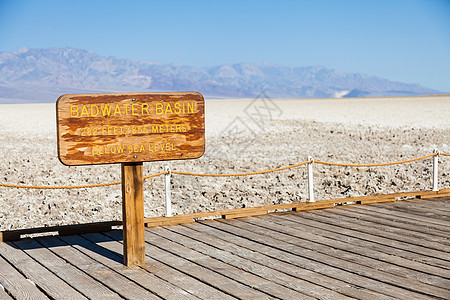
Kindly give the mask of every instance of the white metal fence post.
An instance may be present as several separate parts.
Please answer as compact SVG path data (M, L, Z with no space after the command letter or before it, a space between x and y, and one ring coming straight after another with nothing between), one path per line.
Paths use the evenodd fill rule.
M308 172L308 202L315 202L314 196L313 177L313 165L314 161L312 157L310 156L308 156L308 161L312 161L311 162L307 164Z
M172 215L171 196L170 184L171 180L171 171L170 166L165 166L165 171L167 172L165 175L165 203L166 213L166 217L171 217Z
M439 191L438 184L438 161L439 153L438 149L434 149L434 153L437 153L437 155L433 156L433 186L432 191Z

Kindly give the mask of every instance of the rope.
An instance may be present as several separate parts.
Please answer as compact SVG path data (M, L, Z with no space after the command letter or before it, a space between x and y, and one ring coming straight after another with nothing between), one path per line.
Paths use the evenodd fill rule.
M311 163L311 161L306 161L300 163L288 166L273 169L261 171L244 173L224 174L211 174L197 173L193 173L176 171L172 171L170 172L174 174L185 175L193 176L214 177L230 177L241 176L256 175L269 173L288 169Z
M371 164L349 164L337 163L318 161L313 161L316 163L326 165L334 166L355 167L369 167L386 166L400 164L417 161L420 160L428 158L434 156L438 155L437 153L433 153L422 157L406 160L394 162L387 163Z
M328 162L313 160L306 161L292 165L268 170L253 172L242 173L226 174L215 174L195 173L176 171L170 171L171 173L181 175L208 177L232 177L265 174L297 167L310 163L314 163L333 166L356 167L369 167L386 166L407 163L416 161L439 155L446 156L450 156L450 154L444 153L433 153L428 155L412 159L388 163L370 164L348 164ZM88 185L68 186L45 186L23 185L10 184L0 183L0 187L22 188L31 189L75 189L99 187L117 185L122 184L120 180L115 182ZM169 171L164 171L142 177L144 180L166 174L169 174Z
M79 189L86 188L103 187L108 186L117 185L121 184L121 181L118 181L114 182L107 183L93 184L88 185L66 186L42 186L26 185L22 185L10 184L0 183L1 188L2 187L20 188L33 189ZM166 174L168 172L161 172L143 177L144 180L147 179L159 176L163 174Z
M26 185L22 185L10 184L0 183L0 186L5 187L21 188L32 189L77 189L86 188L101 187L115 185L121 184L121 182L111 182L109 183L105 183L88 185L68 186L42 186Z

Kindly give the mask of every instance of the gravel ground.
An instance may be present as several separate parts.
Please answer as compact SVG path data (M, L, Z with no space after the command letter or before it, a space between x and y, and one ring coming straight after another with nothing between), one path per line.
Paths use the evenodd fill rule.
M449 109L447 96L447 101L422 99L422 106L429 107L425 100L440 108L440 117L411 123L410 117L425 110L415 104L415 110L403 116L403 123L397 119L394 125L389 125L389 114L381 112L379 100L360 107L360 114L372 112L370 105L376 106L380 114L379 124L349 118L348 122L324 116L313 118L305 114L296 118L292 106L302 110L302 104L293 100L256 102L248 101L207 101L207 136L206 153L202 158L195 160L144 163L144 176L164 170L164 165L170 165L173 170L203 173L234 173L264 170L294 164L306 160L309 154L316 160L349 163L374 163L399 161L429 154L436 148L443 152L450 153L450 127L444 113ZM3 104L0 108L5 116L0 123L0 182L5 183L52 186L89 184L120 181L120 165L109 165L68 167L61 164L57 158L53 105L9 106ZM242 177L210 178L172 175L172 197L174 214L303 201L307 201L307 188L306 165L296 168L268 174ZM121 185L109 187L65 190L41 190L6 188L0 187L0 226L2 230L114 220L121 219ZM314 165L315 200L323 200L332 198L431 189L432 158L421 161L395 166L371 168L355 168ZM144 185L145 213L147 217L164 215L164 177L160 176L146 181ZM450 157L439 157L439 188L450 188ZM314 111L327 107L326 102L318 102ZM20 126L11 126L13 120L18 120ZM342 100L345 105L354 100ZM267 114L261 113L265 104ZM307 105L314 107L310 99ZM329 113L339 114L335 109ZM39 113L33 114L30 109Z

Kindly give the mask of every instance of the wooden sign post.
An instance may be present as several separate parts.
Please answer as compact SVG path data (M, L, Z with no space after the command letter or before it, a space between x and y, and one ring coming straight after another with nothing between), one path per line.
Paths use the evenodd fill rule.
M63 164L70 166L121 163L122 187L122 197L124 263L128 266L145 265L143 177L143 162L152 161L199 158L205 152L205 129L204 100L201 94L193 92L179 93L102 94L74 94L61 96L57 102L58 157Z

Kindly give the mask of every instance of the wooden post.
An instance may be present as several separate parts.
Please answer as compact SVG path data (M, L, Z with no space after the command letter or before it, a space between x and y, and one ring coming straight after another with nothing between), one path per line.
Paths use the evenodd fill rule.
M143 162L138 162L136 163L122 163L121 167L122 179L122 197L123 233L123 246L124 264L129 267L140 266L145 265L145 245L144 222L143 180Z
M169 166L165 166L165 171L169 173L165 174L165 192L166 210L166 217L172 217L171 195L170 185L171 177L171 170Z
M313 179L313 164L314 160L313 160L312 156L308 156L307 160L312 162L307 164L308 174L308 202L315 202L314 194Z
M439 191L438 184L438 159L439 153L438 149L434 149L434 153L437 153L437 155L433 156L433 174L432 185L433 183L432 191Z

